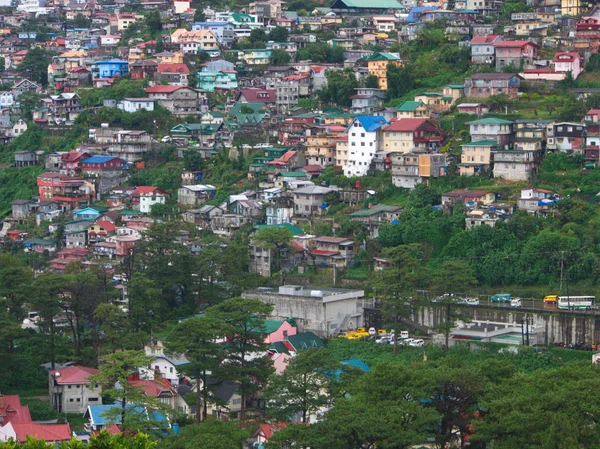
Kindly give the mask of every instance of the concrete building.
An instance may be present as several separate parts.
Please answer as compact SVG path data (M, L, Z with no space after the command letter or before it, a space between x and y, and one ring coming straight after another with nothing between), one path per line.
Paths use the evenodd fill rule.
M392 178L392 182L395 186L409 189L413 189L416 185L429 182L430 178L436 178L441 176L445 176L448 163L446 154L414 153L391 152L389 156L391 164Z
M319 214L320 208L325 202L325 197L334 190L324 187L312 185L297 189L292 191L294 206L294 214L298 216L305 216L309 217L313 215Z
M496 150L493 154L494 165L493 172L495 178L501 178L512 181L529 181L538 168L541 158L541 151L525 151L503 150Z
M382 134L383 126L390 123L382 116L357 116L351 123L347 130L348 138L348 156L346 162L342 167L346 177L359 176L365 176L369 170L374 154L379 151L383 140Z
M363 290L357 290L290 285L285 285L278 288L261 288L257 290L247 291L242 294L242 298L257 299L274 306L271 317L275 319L284 320L293 317L300 332L310 331L322 337L336 336L341 331L364 326L364 308L373 306L372 299L366 298Z
M95 383L91 384L88 378L93 375L99 372L97 369L78 366L73 366L54 370L49 372L49 387L50 403L51 407L61 413L76 413L80 414L84 413L89 405L95 405L102 404L102 400L101 387Z

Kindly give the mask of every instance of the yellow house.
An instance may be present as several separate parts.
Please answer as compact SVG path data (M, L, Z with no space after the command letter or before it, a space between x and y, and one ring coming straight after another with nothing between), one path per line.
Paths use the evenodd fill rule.
M117 19L117 27L118 31L123 31L129 28L130 25L139 20L143 19L143 16L130 13L121 13L123 14L118 14Z
M175 52L164 52L153 55L158 64L182 64L184 60L184 56L182 52L177 51Z
M348 162L348 136L347 134L337 138L336 145L335 153L336 161L335 165L339 167L347 166Z
M329 114L325 116L324 124L329 125L340 125L347 126L353 121L357 114L343 113L338 114Z
M572 17L579 16L580 12L580 0L561 0L561 12L562 16L570 16Z
M459 174L462 176L473 176L482 173L487 170L490 166L492 151L498 148L498 143L494 141L478 141L461 145L462 150L461 159L461 163L459 164Z
M367 61L368 65L368 71L369 75L375 75L378 80L379 89L387 89L388 86L387 81L387 69L389 64L400 66L404 63L399 56L400 55L393 53L382 52L373 54Z
M464 96L464 84L449 84L444 87L442 92L444 97L448 97L452 98L452 103L453 103L460 98Z
M554 12L538 12L537 11L536 16L540 22L545 23L556 24L556 13Z
M398 119L405 118L430 118L430 112L427 106L421 101L405 101L398 107L396 115Z

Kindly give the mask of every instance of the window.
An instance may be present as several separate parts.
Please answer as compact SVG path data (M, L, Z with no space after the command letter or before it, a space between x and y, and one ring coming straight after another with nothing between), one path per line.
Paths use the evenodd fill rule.
M98 400L98 398L96 397L90 397L89 399L88 397L88 402L97 402Z
M77 397L76 402L80 403L81 402L81 398L78 398Z
M71 402L74 402L74 400L75 399L71 398L70 397L69 402L73 403Z

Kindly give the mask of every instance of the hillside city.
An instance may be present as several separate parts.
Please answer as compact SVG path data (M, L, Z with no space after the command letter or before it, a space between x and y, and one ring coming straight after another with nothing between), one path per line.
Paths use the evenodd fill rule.
M0 9L0 448L269 449L600 448L600 313L596 303L600 267L600 7L587 0L94 0L14 0Z

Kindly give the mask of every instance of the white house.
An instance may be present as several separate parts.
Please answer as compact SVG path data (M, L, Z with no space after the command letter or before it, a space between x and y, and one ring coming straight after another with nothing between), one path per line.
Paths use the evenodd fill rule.
M348 159L343 167L344 175L348 177L366 175L372 161L374 154L378 152L382 143L382 127L390 123L382 116L357 116L351 123L347 130L348 138Z
M181 375L178 370L178 367L189 362L183 357L172 355L166 355L164 351L164 346L163 341L153 338L150 344L144 346L144 350L146 355L152 358L149 368L139 368L140 373L145 379L154 380L158 373L161 378L168 380L173 386L178 386Z
M154 105L155 99L145 98L125 98L117 103L117 107L122 110L126 112L131 113L139 111L139 110L154 111Z
M92 375L99 373L97 369L79 366L73 366L54 370L49 372L49 385L50 405L60 413L84 413L89 405L95 405L102 404L102 398L101 387L95 383L92 384L88 379Z
M553 60L555 67L555 71L564 73L571 72L573 79L576 79L580 74L582 70L581 61L580 55L576 52L557 52L554 56Z
M133 207L143 213L150 213L153 205L158 204L165 204L168 196L168 193L156 187L148 186L140 186L131 193Z
M0 108L3 108L2 109L11 107L14 103L14 96L12 92L8 91L5 91L0 94Z

